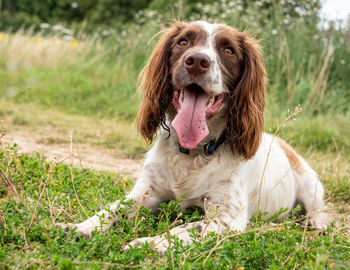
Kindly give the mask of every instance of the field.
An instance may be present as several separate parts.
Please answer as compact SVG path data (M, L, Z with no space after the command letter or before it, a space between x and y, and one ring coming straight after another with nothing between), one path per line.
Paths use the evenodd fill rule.
M65 233L53 227L56 222L80 222L108 203L124 197L131 188L142 157L149 147L137 136L134 119L138 108L139 96L135 93L137 76L147 61L157 38L148 42L159 30L159 24L152 16L143 24L133 24L127 30L101 35L67 32L64 27L36 32L21 30L11 33L0 32L0 115L2 130L0 158L0 268L11 269L58 268L62 269L149 268L171 268L280 269L350 269L350 246L349 231L350 209L350 82L348 78L350 69L349 29L323 31L296 19L291 25L293 32L277 18L262 29L259 25L248 26L244 21L224 20L240 29L246 29L261 40L269 79L267 85L266 131L278 134L299 151L318 173L326 189L326 200L335 221L325 233L309 229L299 222L297 211L281 222L264 219L263 214L253 219L245 233L230 232L220 237L212 234L185 248L174 238L174 247L163 255L155 253L148 245L120 254L121 246L137 237L152 235L167 231L178 223L199 220L203 213L198 209L193 209L180 217L177 201L162 205L159 214L155 216L146 208L140 208L139 219L122 219L121 224L104 234L97 233L89 240L78 238L75 232ZM98 152L105 153L116 163L130 162L116 170L105 167L94 167L93 162L72 163L78 146L99 158ZM58 148L67 150L55 160L22 148L18 138L45 146L51 151ZM302 111L280 129L276 129L300 103ZM258 16L252 10L251 17ZM214 14L207 14L209 20Z

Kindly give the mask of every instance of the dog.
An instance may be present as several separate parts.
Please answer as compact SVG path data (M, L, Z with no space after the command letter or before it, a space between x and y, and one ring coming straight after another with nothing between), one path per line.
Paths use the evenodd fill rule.
M319 229L327 228L329 218L324 210L325 204L323 199L324 189L315 172L302 157L297 154L286 142L276 136L264 133L265 81L265 71L263 57L256 40L244 32L240 32L224 24L212 24L202 21L190 22L177 22L163 32L146 66L140 74L139 89L144 93L138 114L138 130L149 144L156 141L147 154L142 171L127 199L132 200L135 206L133 212L142 205L156 212L161 202L177 199L184 196L180 204L182 209L194 206L206 209L214 209L215 214L200 221L180 225L170 230L170 234L182 240L184 245L188 245L193 241L191 236L193 229L203 236L210 232L223 233L227 230L244 231L251 217L258 211L267 212L269 216L284 208L289 209L280 215L280 218L286 215L299 203L305 209L310 225ZM122 206L118 200L84 222L77 224L57 224L64 229L73 228L88 238L94 230L104 231L118 223L118 211ZM163 252L171 245L165 235L135 239L124 247L123 251L149 241L155 250Z

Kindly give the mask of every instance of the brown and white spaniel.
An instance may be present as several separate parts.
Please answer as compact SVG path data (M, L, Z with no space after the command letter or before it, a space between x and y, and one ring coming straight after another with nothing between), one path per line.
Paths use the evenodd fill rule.
M289 208L281 216L288 214L298 202L302 204L313 227L326 229L328 222L328 215L324 212L323 187L316 174L302 157L280 138L264 133L265 72L262 54L256 41L247 34L222 24L211 24L201 21L189 23L178 22L164 31L140 77L139 89L143 92L143 98L138 115L138 128L143 137L150 143L157 139L147 154L143 169L134 187L127 198L133 200L136 210L141 204L155 211L161 202L177 199L184 196L180 206L184 209L191 206L198 206L210 213L202 221L185 224L172 229L170 233L177 236L186 246L192 242L190 235L193 227L202 236L209 232L221 233L227 230L244 231L251 217L259 210L271 215L283 208ZM123 207L118 201L109 205L107 209L79 224L59 224L63 228L74 227L83 235L89 236L94 229L104 231L118 222L118 208ZM152 243L154 248L163 253L169 246L168 239L163 235L133 240L124 250L148 241Z

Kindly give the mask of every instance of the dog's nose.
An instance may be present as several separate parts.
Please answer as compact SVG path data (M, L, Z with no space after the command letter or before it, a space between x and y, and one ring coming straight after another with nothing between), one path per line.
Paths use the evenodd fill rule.
M186 56L184 60L184 64L189 73L196 74L201 74L209 70L211 62L209 57L206 55L202 53L190 53L190 54Z

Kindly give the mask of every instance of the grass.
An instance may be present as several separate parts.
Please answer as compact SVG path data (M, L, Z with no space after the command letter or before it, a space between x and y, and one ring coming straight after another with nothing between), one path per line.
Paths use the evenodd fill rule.
M220 14L226 16L225 22L247 30L261 39L269 79L267 87L266 131L275 132L280 122L296 105L301 104L304 111L282 129L279 135L296 148L318 173L325 187L327 201L334 212L337 223L328 229L328 235L320 235L318 231L307 230L292 216L277 224L262 217L254 218L247 231L240 234L232 232L222 236L211 235L185 248L175 238L174 247L163 256L155 253L146 245L139 249L133 249L123 254L118 251L123 245L137 237L155 235L166 230L178 216L179 207L177 203L162 204L159 214L155 215L143 207L140 214L144 218L136 227L134 218L129 220L122 218L120 226L111 229L105 234L95 234L90 240L78 239L75 231L65 235L62 231L54 229L54 222L80 222L108 203L124 197L135 181L113 173L81 170L62 164L50 163L37 154L19 156L15 146L2 144L0 155L0 262L0 268L36 269L41 268L80 269L128 268L237 269L251 268L324 269L348 269L350 265L350 241L349 236L350 168L349 164L350 148L350 88L347 72L350 62L349 37L344 29L337 31L322 31L307 23L301 17L287 25L279 18L269 17L258 9L248 8L246 14L236 14L237 10L225 8ZM92 34L82 38L82 33L68 37L55 33L34 33L30 31L19 31L15 33L0 33L0 120L8 133L20 132L25 136L34 136L38 142L46 144L70 144L70 135L74 133L74 141L112 149L117 157L141 158L149 147L137 136L134 120L138 107L139 97L134 93L137 75L145 64L156 41L147 42L159 29L159 22L151 20L143 24L130 25L127 30L105 38ZM202 214L198 209L194 209L179 218L184 222L199 220ZM219 8L207 11L208 20L214 19Z
M276 224L272 220L256 219L243 234L231 232L221 237L212 234L188 247L184 247L175 239L174 248L166 252L164 256L157 254L146 244L140 249L133 249L123 254L118 251L123 245L137 237L155 235L165 230L178 216L179 206L177 201L161 205L160 213L154 216L147 208L141 208L140 213L144 219L135 226L135 217L129 220L122 218L120 226L109 229L105 235L97 233L89 240L78 238L75 231L66 235L60 230L54 229L54 222L77 222L86 219L85 212L89 215L93 215L97 209L118 198L122 199L132 186L133 181L107 172L97 172L75 169L65 165L45 162L39 155L29 156L18 156L15 147L3 148L0 157L0 167L6 174L17 189L18 197L11 189L7 192L1 190L0 213L0 267L5 269L10 268L24 268L28 269L45 268L75 269L130 268L202 268L206 269L219 268L229 269L240 268L296 268L315 269L328 268L347 269L350 265L350 242L349 235L341 225L330 227L327 235L320 235L318 231L304 230L304 226L295 223L296 217L291 216L283 222ZM349 183L341 187L332 184L348 176L350 171L348 166L345 175L333 175L334 170L327 167L320 171L327 188L329 199L348 203ZM179 218L184 222L200 220L201 211L194 209ZM318 152L317 157L324 160L316 163L321 168L331 155L323 155ZM73 182L77 193L73 192Z

